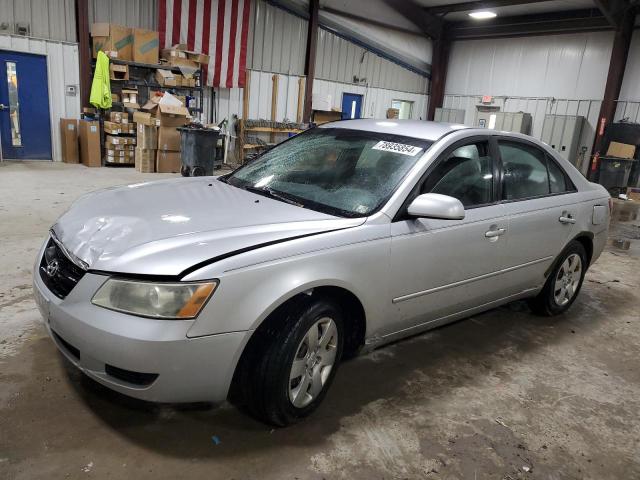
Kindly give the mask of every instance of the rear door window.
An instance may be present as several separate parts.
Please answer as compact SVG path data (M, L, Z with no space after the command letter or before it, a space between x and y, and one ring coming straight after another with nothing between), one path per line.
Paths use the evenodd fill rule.
M515 200L543 196L550 194L549 175L547 170L546 159L544 152L533 146L524 143L504 141L499 141L499 150L502 161L503 174L502 189L502 200Z

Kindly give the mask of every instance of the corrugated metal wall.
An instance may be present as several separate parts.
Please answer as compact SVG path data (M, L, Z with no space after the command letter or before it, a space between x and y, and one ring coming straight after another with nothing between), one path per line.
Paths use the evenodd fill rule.
M131 27L143 28L157 31L158 5L157 0L89 0L89 24L96 22L106 22L119 24Z
M406 69L320 27L318 34L316 65L316 78L344 83L353 83L353 77L366 78L368 86L423 94L427 92L428 79ZM247 64L250 69L292 75L304 75L307 21L267 3L263 0L253 0L252 5L252 15L250 28Z
M5 34L15 33L14 27L16 23L25 23L29 25L29 36L47 39L76 42L75 9L75 0L0 0L0 33Z
M366 79L366 83L371 87L425 94L427 91L428 79L377 55L324 29L319 29L316 62L316 78L346 83L354 83L354 75L360 79Z
M636 29L633 34L629 51L625 73L620 95L620 99L625 100L633 100L640 101L640 30Z
M454 94L527 96L538 96L580 99L601 98L604 91L613 42L613 32L591 32L577 34L466 41L455 42L452 46L445 93Z
M53 160L60 161L60 143L59 118L79 118L81 109L79 96L66 96L65 91L65 86L74 85L77 91L79 82L78 59L78 49L76 44L42 40L17 36L0 35L0 49L5 49L30 53L45 55L47 60L47 67L51 124L52 150Z
M582 132L579 145L586 147L590 152L593 142L601 103L600 99L561 99L550 97L542 97L501 96L494 97L492 105L499 107L501 111L510 112L526 112L531 114L533 123L531 135L536 138L541 138L545 114L564 115L578 115L583 116L588 120ZM465 125L474 126L478 106L482 104L480 95L445 95L443 106L446 108L461 109L465 111ZM579 166L586 168L588 162Z
M500 106L501 111L513 112L522 111L531 113L533 118L533 136L540 139L545 113L586 116L587 124L583 131L580 144L591 151L601 102L604 91L613 42L613 32L590 32L575 34L455 42L452 47L445 91L444 107L465 109L465 123L472 126L482 94L495 96L494 105Z
M420 94L389 89L362 86L316 79L314 83L313 93L325 96L330 95L332 102L332 108L339 110L342 108L342 97L343 93L349 93L363 95L363 105L362 118L377 118L381 119L386 118L386 113L387 109L392 107L392 100L402 100L413 102L411 118L417 120L426 118L426 108L429 97L425 94Z
M251 4L251 14L248 40L247 63L248 68L261 71L281 73L292 75L304 75L307 29L307 21L261 0L253 0Z

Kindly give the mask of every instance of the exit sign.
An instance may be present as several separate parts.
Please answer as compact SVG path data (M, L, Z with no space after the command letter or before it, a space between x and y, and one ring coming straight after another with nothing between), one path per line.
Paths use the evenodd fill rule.
M489 95L483 95L482 98L481 102L485 104L490 103L492 103L493 97Z

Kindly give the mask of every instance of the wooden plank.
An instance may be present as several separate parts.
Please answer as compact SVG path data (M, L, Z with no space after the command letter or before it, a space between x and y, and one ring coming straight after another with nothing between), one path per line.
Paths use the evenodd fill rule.
M303 120L304 102L304 92L305 78L300 77L298 81L298 95L297 112L296 121L301 124Z
M278 93L279 79L279 75L275 73L272 77L272 87L271 110L271 121L275 123L277 116ZM273 133L270 136L271 144L275 141Z
M245 85L243 89L243 104L242 119L244 120L248 119L249 112L250 90L250 81L251 75L248 69L246 73L246 78Z

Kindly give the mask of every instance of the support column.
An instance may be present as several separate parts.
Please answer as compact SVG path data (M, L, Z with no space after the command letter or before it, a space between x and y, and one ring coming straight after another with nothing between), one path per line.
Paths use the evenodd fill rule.
M305 89L304 101L303 122L310 122L312 111L312 101L313 83L315 74L316 52L318 24L319 0L309 0L309 12L310 16L308 24L307 46L306 50L305 65L306 84Z
M628 13L624 17L620 26L616 31L611 56L605 90L596 128L596 133L592 150L593 154L596 158L591 157L588 175L591 179L593 175L592 168L594 172L598 165L593 161L600 155L607 152L600 152L603 147L603 140L605 127L613 121L616 109L616 101L619 96L623 80L633 28L635 20L635 16Z
M433 40L433 55L431 73L431 85L429 101L427 113L427 120L433 121L435 114L435 110L443 105L448 64L451 41L442 34L438 38Z
M75 4L76 24L76 31L78 43L79 71L79 93L81 101L81 107L86 107L90 106L89 102L91 85L91 63L92 57L90 47L90 37L88 13L88 0L76 0Z

